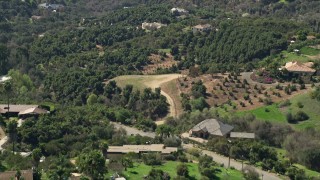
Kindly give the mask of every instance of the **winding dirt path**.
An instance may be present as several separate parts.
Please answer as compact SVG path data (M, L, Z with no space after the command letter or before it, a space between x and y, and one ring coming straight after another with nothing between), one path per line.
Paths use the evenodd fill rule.
M186 75L178 74L165 74L161 75L130 75L120 76L113 79L114 80L116 80L119 84L123 85L128 84L132 84L138 86L142 88L148 87L154 89L159 87L163 84L167 82L171 81L180 77L184 77ZM176 105L172 97L162 90L161 89L161 94L166 97L169 104L170 105L169 110L168 116L177 117L177 114ZM165 122L161 120L156 122L158 125L163 123Z

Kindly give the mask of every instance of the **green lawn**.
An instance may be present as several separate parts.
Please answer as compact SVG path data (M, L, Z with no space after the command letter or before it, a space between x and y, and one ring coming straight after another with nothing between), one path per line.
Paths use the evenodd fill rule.
M170 53L171 53L171 49L158 49L159 52Z
M299 123L295 125L294 126L299 129L304 129L308 127L314 127L320 130L320 102L314 99L311 99L310 95L309 97L309 93L305 93L307 94L303 94L293 97L294 98L290 99L291 103L290 108L289 106L286 110L287 112L291 112L294 114L298 111L302 110L303 111L309 115L307 116L311 117L307 120ZM303 104L303 108L299 108L297 105L298 102L300 102Z
M147 175L152 168L152 166L149 166L142 163L141 164L135 163L133 168L129 168L125 171L123 172L126 178L129 180L143 179L144 176ZM219 178L224 179L242 180L243 178L242 174L240 171L234 170L229 169L229 170L219 167L218 168L220 172L216 174ZM181 163L179 162L173 161L169 161L160 166L154 166L155 169L160 169L164 171L165 172L169 173L170 177L172 178L176 177L176 167ZM189 171L189 175L195 179L201 179L201 176L198 168L198 164L194 163L187 163L187 164Z
M281 54L284 56L283 63L292 61L307 62L311 60L311 59L304 55L303 54L301 55L298 54L293 52L282 51Z
M289 111L290 113L295 114L299 111L303 111L308 114L310 118L307 120L296 124L292 124L293 127L298 130L303 129L310 127L314 127L319 130L320 130L320 104L317 100L313 99L309 96L309 92L304 94L298 95L290 99L291 105L287 107L282 108L278 108L278 104L272 104L274 105L260 107L249 111L237 112L238 115L243 115L247 113L252 113L257 119L262 120L273 122L287 123L286 119L286 115ZM304 107L300 109L297 105L298 101L302 103ZM269 112L265 110L268 108Z
M279 122L286 123L286 119L284 113L280 111L280 110L277 105L278 104L274 104L272 105L260 107L256 109L248 111L239 112L236 114L242 115L248 113L252 113L256 118L260 120L264 120L272 122Z
M316 55L320 54L320 50L318 49L313 48L309 47L304 47L300 49L300 51L302 54L309 55L313 56Z

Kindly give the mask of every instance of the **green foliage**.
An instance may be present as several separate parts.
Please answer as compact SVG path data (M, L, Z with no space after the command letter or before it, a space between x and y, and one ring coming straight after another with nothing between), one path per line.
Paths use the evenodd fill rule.
M145 178L148 180L170 180L170 175L159 169L152 169L149 173L149 175Z
M93 104L97 103L98 97L97 95L93 94L89 95L89 96L87 100L87 104L89 105L93 105Z
M197 99L190 100L190 104L192 108L193 111L198 110L202 111L203 109L209 106L203 97L201 97Z
M206 95L206 88L203 84L201 80L199 81L198 81L193 85L191 90L193 97L197 99L198 98L207 96Z
M102 154L102 153L96 150L92 150L94 151L85 152L81 153L77 160L77 164L79 168L79 170L89 176L94 179L104 179L104 175L107 171L107 169L105 163L105 159Z
M160 154L156 153L147 153L143 155L142 158L143 162L147 165L161 165L162 163L162 159Z
M180 176L185 177L189 177L189 173L188 168L186 164L181 164L177 166L177 175Z
M0 44L0 75L2 75L6 74L8 69L7 69L8 67L6 66L8 62L9 61L7 61L10 54L10 53L9 49L5 46L6 45Z

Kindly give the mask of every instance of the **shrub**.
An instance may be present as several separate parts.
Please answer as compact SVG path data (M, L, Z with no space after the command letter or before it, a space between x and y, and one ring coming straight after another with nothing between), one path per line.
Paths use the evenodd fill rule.
M297 102L297 107L302 108L305 106L300 102Z
M269 112L271 111L267 108L265 108L265 112Z
M286 107L291 105L291 103L289 99L285 100L285 101L280 103L278 106L280 108Z
M148 154L144 154L142 158L143 162L147 165L161 165L162 163L161 155L158 153L146 153Z
M296 121L293 117L292 112L291 114L290 112L286 114L286 116L287 122L293 124L291 123L296 123Z
M271 105L273 103L271 99L269 98L265 98L263 101L264 104L267 105Z
M306 113L302 111L298 111L294 117L295 120L298 121L302 121L310 119L309 118L309 117Z

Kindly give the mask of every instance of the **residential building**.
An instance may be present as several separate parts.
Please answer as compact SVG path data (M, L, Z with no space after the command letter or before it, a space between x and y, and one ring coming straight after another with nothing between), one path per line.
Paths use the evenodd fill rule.
M286 69L288 72L293 73L299 74L302 75L312 75L317 71L311 67L313 67L314 63L312 62L303 63L295 61L293 62L287 62L284 66L279 69L282 70Z
M234 127L230 125L226 124L223 123L215 119L208 119L201 122L196 125L189 131L189 135L192 136L194 136L207 139L210 136L215 136L228 137L233 129Z
M150 23L145 22L143 23L142 24L142 29L149 30L156 30L161 28L162 27L166 26L168 25L156 22Z
M165 145L163 144L152 144L148 145L132 145L114 146L110 146L108 147L106 156L109 158L116 158L123 155L131 152L139 154L147 153L152 152L159 153L162 155L170 154L178 151L178 148L176 147L165 147Z
M39 108L39 106L37 105L17 105L9 104L9 108L8 109L8 104L0 104L0 112L1 114L5 114L9 113L10 116L22 116L22 117L38 115L43 114L49 113L49 111Z
M61 4L55 4L45 3L41 3L43 4L39 4L38 7L43 9L54 10L60 10L64 8L65 7Z
M208 32L212 30L212 26L209 24L205 24L201 25L197 25L193 27L192 28L193 33L197 33L198 32L199 33Z
M179 16L183 15L187 15L190 13L186 10L181 8L172 8L171 11L172 14L175 15Z

